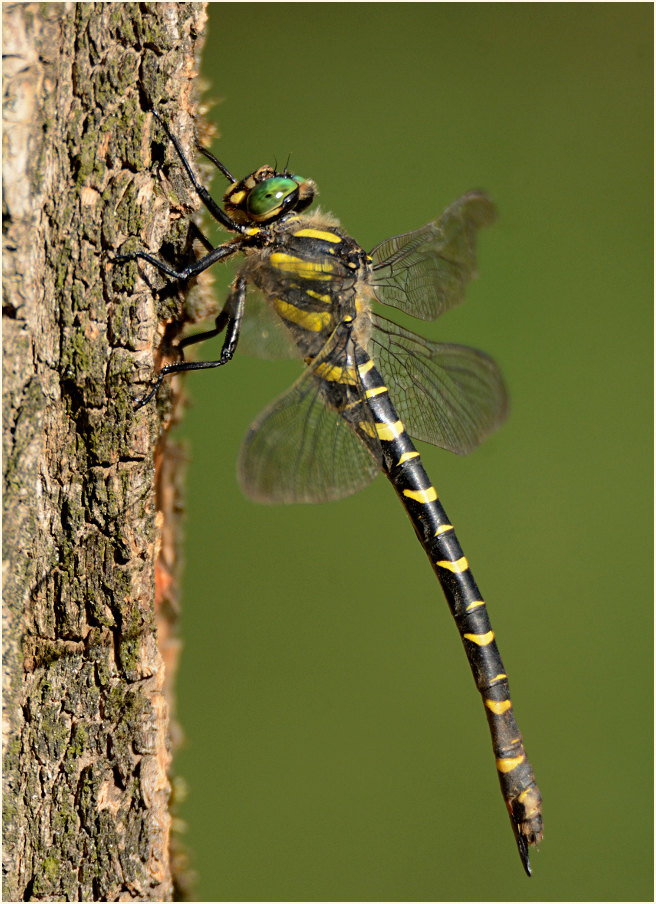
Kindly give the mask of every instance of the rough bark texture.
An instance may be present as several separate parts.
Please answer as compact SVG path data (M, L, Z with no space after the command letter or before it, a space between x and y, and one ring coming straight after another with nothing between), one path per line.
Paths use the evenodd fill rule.
M172 390L166 386L159 403L134 412L133 404L160 359L152 347L168 349L190 309L178 289L162 293L163 280L149 267L111 263L110 251L141 244L174 260L188 252L189 187L147 107L157 106L193 153L196 63L205 22L203 3L3 4L4 110L3 488L4 492L4 900L166 900L171 898L169 787L170 738L165 665L174 665L175 641L170 628L174 600L175 516L180 503L171 476L161 477L172 465L163 438L172 418Z

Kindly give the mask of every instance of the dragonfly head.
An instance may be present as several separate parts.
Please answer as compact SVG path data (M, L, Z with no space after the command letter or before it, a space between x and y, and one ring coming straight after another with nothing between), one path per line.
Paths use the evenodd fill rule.
M223 198L224 211L238 224L268 224L291 212L299 212L311 204L317 191L313 181L287 172L278 172L268 165L264 165L241 181L233 183L226 192Z

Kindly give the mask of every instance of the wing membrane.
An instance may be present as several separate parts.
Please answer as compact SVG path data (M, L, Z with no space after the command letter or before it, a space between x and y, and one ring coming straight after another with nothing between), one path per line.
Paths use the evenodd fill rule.
M491 432L501 424L507 413L507 395L499 369L493 360L482 352L460 345L430 342L377 315L372 315L371 353L388 386L393 403L411 436L456 453L465 454L471 451Z
M249 430L241 449L238 466L238 478L243 491L253 500L262 503L314 503L335 500L356 492L371 482L378 472L379 466L373 456L357 438L343 418L328 403L326 384L315 374L318 366L344 363L344 349L334 335L321 352L288 391L283 394L261 413ZM352 394L352 401L360 400L362 389L358 387L340 385L341 391Z
M249 286L244 315L239 338L239 352L266 360L282 360L300 357L299 351L289 332L258 289Z
M494 205L483 192L470 192L449 206L439 218L414 232L396 236L380 243L371 253L374 273L373 291L378 301L401 310L410 315L425 320L432 320L463 302L466 284L476 276L475 259L475 237L478 229L493 222L496 215Z

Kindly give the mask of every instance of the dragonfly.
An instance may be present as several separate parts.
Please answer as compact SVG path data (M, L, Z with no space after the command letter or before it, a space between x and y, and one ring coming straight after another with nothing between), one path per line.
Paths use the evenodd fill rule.
M340 499L363 488L381 472L390 481L435 572L458 629L488 721L499 782L524 870L531 876L529 850L543 838L541 795L513 711L508 680L483 598L450 521L411 437L464 456L501 424L507 413L507 393L498 367L486 353L461 345L430 341L377 313L376 302L423 321L432 321L462 302L467 284L476 275L475 250L477 231L495 220L495 207L482 191L470 191L450 205L439 217L417 230L384 240L368 253L327 212L307 212L317 192L313 180L265 164L239 181L206 147L196 145L230 183L219 206L196 175L176 136L159 113L152 112L174 147L198 197L219 225L234 236L216 247L194 226L208 253L178 270L143 249L117 256L116 261L144 260L174 281L187 281L216 263L241 254L242 262L213 328L181 340L180 349L225 334L218 359L180 362L163 367L135 408L141 408L155 396L164 379L172 374L224 366L238 348L270 358L298 356L306 366L297 381L259 415L249 430L239 454L238 479L245 494L259 503L317 503Z

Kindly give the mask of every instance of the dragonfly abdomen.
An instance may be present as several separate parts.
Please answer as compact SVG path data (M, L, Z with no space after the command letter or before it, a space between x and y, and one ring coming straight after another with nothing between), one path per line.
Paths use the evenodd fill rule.
M541 798L513 711L508 680L496 642L485 603L453 528L423 465L421 459L396 411L380 373L364 350L358 349L356 355L357 369L367 401L368 417L361 417L354 428L365 442L369 438L380 445L382 454L381 467L393 486L409 517L442 587L462 640L476 685L482 697L490 729L498 776L524 865L529 875L528 845L538 843L542 837Z

